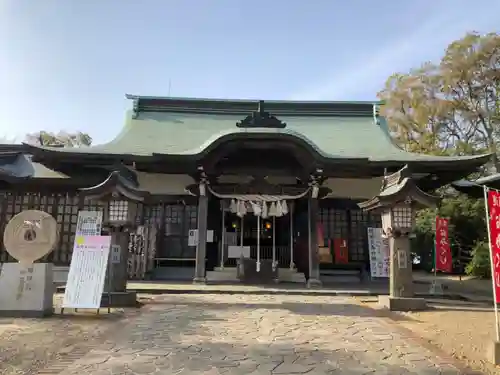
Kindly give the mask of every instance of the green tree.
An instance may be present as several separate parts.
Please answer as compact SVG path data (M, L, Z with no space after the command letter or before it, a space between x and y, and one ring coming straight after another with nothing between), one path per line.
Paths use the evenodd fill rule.
M497 152L500 146L500 35L495 33L480 35L476 33L469 33L462 38L451 43L438 63L426 63L406 74L395 74L388 79L384 88L378 95L383 102L381 113L386 119L394 141L407 151L438 155L470 155L488 152L492 153L491 165L480 173L484 174L490 171L500 172L500 164ZM482 200L471 199L444 187L439 193L444 197L437 214L450 219L450 237L455 258L465 259L468 254L473 257L467 271L472 274L484 274L484 246L486 235L486 224L484 220L484 205ZM417 221L417 237L414 242L414 248L429 268L433 266L432 249L433 251L435 210L424 210L419 213Z
M73 147L90 146L92 143L92 139L87 133L79 132L71 133L65 132L53 133L45 131L41 131L35 133L27 134L24 142L35 145L48 146Z
M491 270L489 248L487 241L477 241L473 249L471 262L467 266L465 270L468 275L476 276L482 278L491 278Z
M435 221L436 215L449 219L449 234L453 258L457 265L465 266L473 257L473 253L478 241L484 240L487 236L486 229L484 207L484 203L482 199L473 199L469 198L463 194L455 193L449 193L442 200L438 210L432 209L421 210L417 215L416 226L416 238L412 245L413 251L421 257L422 264L425 269L429 270L433 268L434 264L433 250L434 250Z
M380 112L386 118L395 141L405 149L410 151L437 154L451 154L455 155L493 152L492 165L500 173L500 165L496 154L500 139L500 105L498 96L500 85L500 35L493 33L482 36L476 33L470 33L463 38L450 44L440 62L436 64L427 63L407 74L396 74L388 78L384 89L379 93L379 97L384 103Z

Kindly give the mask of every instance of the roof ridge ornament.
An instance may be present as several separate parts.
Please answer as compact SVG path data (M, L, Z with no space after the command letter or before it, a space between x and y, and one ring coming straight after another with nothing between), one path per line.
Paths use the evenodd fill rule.
M381 190L382 191L390 187L401 184L404 179L411 177L411 171L408 165L405 165L405 166L396 172L393 173L389 175L384 176L382 183Z
M283 122L264 110L265 104L264 100L260 100L258 104L258 109L241 121L236 123L236 126L240 128L278 128L282 129L286 127L286 123Z
M133 100L132 117L134 119L136 119L138 117L139 113L139 100L138 98L134 98Z
M379 125L380 123L380 105L376 103L373 106L373 115L375 123Z

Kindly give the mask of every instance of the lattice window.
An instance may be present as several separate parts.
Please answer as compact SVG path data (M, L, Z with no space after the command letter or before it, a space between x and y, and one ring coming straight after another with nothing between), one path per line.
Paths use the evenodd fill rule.
M57 197L57 216L55 216L58 223L59 235L59 246L52 254L52 261L57 265L66 265L70 263L71 259L78 217L79 208L80 204L79 199L76 195L62 194Z
M121 201L110 201L109 204L109 221L119 221L124 222L128 220L128 216L129 202L124 200L119 200Z
M103 211L104 209L104 205L105 203L99 201L87 200L82 201L84 202L80 202L80 204L81 210L88 211Z
M351 216L351 237L349 243L349 252L350 258L354 261L361 261L365 260L365 244L367 241L367 224L368 214L361 210L351 210L350 214Z
M337 238L347 239L348 235L348 228L347 211L343 209L328 207L326 208L320 208L320 222L322 223L323 235L323 240L325 245L328 245L328 241Z
M197 229L197 206L191 205L183 205L178 204L174 205L165 205L164 210L164 223L163 244L158 250L158 257L168 259L194 259L196 256L196 247L188 247L188 234L190 229Z
M156 205L145 205L138 209L138 214L142 216L140 219L144 225L154 225L158 228L161 224L162 212L163 208L161 204Z
M367 228L370 227L381 227L381 218L379 214L372 214L368 212L365 212L359 209L357 210L353 209L350 213L351 215L351 236L349 244L350 247L349 254L353 261L363 261L367 260L368 247Z

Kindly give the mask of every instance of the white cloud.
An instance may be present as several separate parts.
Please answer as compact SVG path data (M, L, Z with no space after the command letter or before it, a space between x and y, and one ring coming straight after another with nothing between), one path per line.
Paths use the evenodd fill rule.
M293 95L291 99L298 100L345 100L354 99L369 92L374 100L376 94L381 88L387 78L392 74L399 71L407 71L414 67L418 67L421 63L440 57L446 47L451 41L460 37L466 32L484 27L490 27L499 12L492 9L482 18L472 18L468 12L457 5L457 9L462 10L458 14L433 8L433 17L409 34L401 36L393 42L387 44L367 52L365 58L359 58L347 65L339 67L332 73L327 73L325 79L311 87L307 87ZM495 6L500 9L500 2ZM480 25L474 24L480 20Z

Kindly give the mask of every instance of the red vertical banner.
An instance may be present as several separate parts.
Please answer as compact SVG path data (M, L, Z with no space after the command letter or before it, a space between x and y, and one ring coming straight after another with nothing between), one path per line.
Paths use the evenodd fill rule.
M348 263L348 251L347 242L345 239L339 238L335 238L334 241L334 245L335 263L338 264L344 264Z
M435 253L435 266L437 271L452 273L452 260L451 249L449 240L448 221L447 219L436 216Z
M500 299L500 192L496 191L488 191L488 198L489 225L490 237L490 256L492 264L492 276L494 283L494 290L496 303L499 303Z

